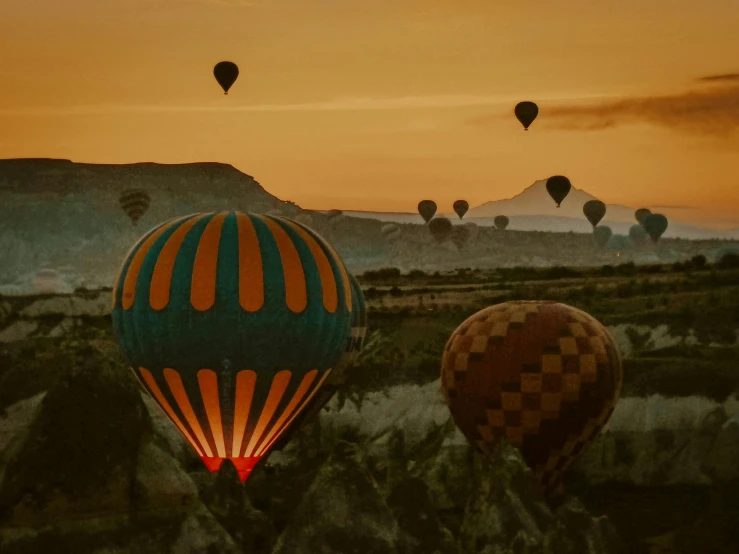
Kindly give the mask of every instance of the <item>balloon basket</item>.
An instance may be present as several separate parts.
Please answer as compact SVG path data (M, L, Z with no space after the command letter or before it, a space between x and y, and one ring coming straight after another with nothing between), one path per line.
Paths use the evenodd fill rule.
M244 483L253 469L261 458L261 456L255 456L253 457L225 458L215 457L202 457L201 459L210 472L214 473L218 472L224 460L228 459L232 462L238 473L240 481Z

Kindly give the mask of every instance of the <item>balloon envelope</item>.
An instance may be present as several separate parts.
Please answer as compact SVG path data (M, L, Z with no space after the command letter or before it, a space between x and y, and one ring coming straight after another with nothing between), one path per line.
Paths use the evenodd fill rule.
M629 236L634 244L640 244L644 243L647 237L647 233L643 226L639 224L635 224L630 227L629 232Z
M612 235L612 231L610 227L604 226L597 226L593 231L593 241L599 248L603 248L608 242Z
M516 117L523 126L526 131L530 125L531 125L538 115L538 107L534 102L524 101L517 104L514 109L514 113Z
M145 214L149 207L150 203L150 197L147 191L143 189L130 189L123 191L119 197L119 203L126 214L134 224Z
M470 237L470 230L465 226L461 225L457 225L453 227L451 234L451 239L459 250L463 249L466 245Z
M435 214L437 210L437 206L435 202L431 200L422 200L418 205L418 211L426 223L427 223L432 219Z
M494 224L497 229L501 230L505 230L509 224L509 219L508 217L503 215L499 215L494 218Z
M348 274L351 286L353 307L352 314L351 333L346 343L345 350L336 367L330 374L321 388L312 399L308 401L305 408L288 429L273 446L273 450L282 450L303 425L315 420L321 411L339 389L343 387L350 371L354 366L363 347L367 331L367 314L365 300L360 285L354 276Z
M560 481L563 474L608 420L618 400L622 383L621 360L615 343L603 325L586 313L567 305L550 301L516 301L491 306L471 316L454 331L446 345L442 359L441 380L444 397L456 424L472 445L490 455L494 446L504 439L518 449L545 489L551 491Z
M445 240L451 235L453 228L452 222L445 218L441 217L432 219L429 225L429 229L434 238L439 242L443 242Z
M464 200L458 200L453 203L453 208L456 214L457 214L461 220L468 210L469 206L468 202Z
M651 210L644 208L635 211L635 218L640 225L644 225L645 223L646 218L651 214Z
M228 91L235 82L239 74L239 69L235 63L228 61L223 61L216 64L213 71L216 80L224 91L224 94L228 94Z
M668 220L663 214L650 214L645 218L644 225L645 229L652 240L656 243L668 227Z
M592 200L585 203L583 207L583 211L586 217L593 227L594 229L606 214L606 205L602 202L598 200Z
M343 354L350 332L353 302L349 276L338 254L323 238L309 228L283 218L233 212L188 215L160 225L144 236L126 256L113 290L113 324L117 341L137 377L212 472L218 470L225 458L231 459L242 481L318 391Z
M567 177L558 175L550 177L547 181L546 187L549 194L556 203L558 208L568 194L571 188L571 183Z

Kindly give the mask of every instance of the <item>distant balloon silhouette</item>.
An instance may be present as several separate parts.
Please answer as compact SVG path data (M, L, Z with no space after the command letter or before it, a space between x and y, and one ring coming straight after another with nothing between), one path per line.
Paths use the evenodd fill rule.
M213 71L216 80L223 89L225 94L227 95L229 90L235 82L239 74L239 69L235 63L228 61L223 61L216 64Z
M645 243L647 237L647 233L644 227L640 224L635 224L630 227L629 232L629 236L632 241L635 245L641 245Z
M147 191L143 189L129 189L124 191L123 191L119 197L119 203L126 214L135 225L140 218L145 214L149 207L150 203L150 197Z
M451 221L442 217L432 219L429 225L429 229L434 238L438 242L442 242L448 238L451 235L453 228Z
M435 214L437 210L437 206L435 202L431 200L422 200L418 205L418 211L426 223L427 223L432 219Z
M509 219L508 217L503 215L499 215L494 218L494 224L497 229L501 230L505 230L507 227L509 223Z
M585 203L583 207L583 211L586 217L594 229L606 214L606 205L602 202L598 200L592 200Z
M559 209L561 203L569 193L571 188L571 183L567 177L557 175L551 177L547 180L546 187L549 194L556 203Z
M453 208L456 214L462 219L469 209L469 205L467 201L463 200L458 200L453 203Z
M651 211L649 209L643 208L635 211L635 218L639 224L643 226L645 222L646 217L650 215Z
M645 229L655 244L658 241L662 235L666 230L668 226L668 220L663 214L650 214L645 218L644 225Z
M538 107L535 103L528 101L524 101L517 104L514 111L516 117L524 127L526 131L536 118L538 114Z
M462 225L457 225L453 227L451 234L451 240L459 250L463 249L466 245L470 237L470 230L466 226Z
M617 251L618 255L631 248L633 245L629 237L624 235L612 235L609 240L607 244L608 248Z
M605 247L612 235L612 231L610 227L601 225L602 226L596 226L593 231L593 240L596 245L600 248Z

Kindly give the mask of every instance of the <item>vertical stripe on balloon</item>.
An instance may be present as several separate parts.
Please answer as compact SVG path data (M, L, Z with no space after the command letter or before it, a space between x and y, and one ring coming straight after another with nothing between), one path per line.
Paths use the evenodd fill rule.
M175 262L181 245L187 234L195 224L204 218L208 214L203 214L191 218L180 225L167 240L159 254L152 276L151 281L149 299L151 307L155 310L161 310L165 308L169 302L171 282Z
M247 215L240 213L236 213L237 219L239 251L239 302L242 308L248 312L256 312L264 305L264 280L260 244L253 223Z
M330 313L334 313L338 306L338 300L337 283L334 277L333 271L329 261L325 253L312 236L296 223L284 218L275 218L294 231L307 245L316 263L318 269L321 282L324 308Z
M273 379L268 396L244 454L245 457L251 457L256 445L274 414L286 390L292 375L291 371L284 370L277 373Z
M330 255L336 265L339 269L343 285L346 306L348 311L352 312L352 291L347 272L339 256L330 244L319 235L313 232L309 233L319 242Z
M112 294L112 308L116 308L117 298L117 293L121 286L121 280L130 258L133 254L147 238L159 228L167 223L167 221L151 230L151 231L140 238L129 250L123 259L124 260L121 265L114 283Z
M328 368L319 382L313 389L310 394L303 402L298 409L287 422L282 429L266 446L261 449L264 452L268 451L279 437L282 431L288 428L292 423L300 414L303 410L311 401L315 395L321 388L324 382L332 371Z
M188 431L165 398L152 375L146 368L140 367L139 370L153 397L155 398L166 413L197 452L200 457L203 457L203 452Z
M210 426L217 452L219 457L225 458L226 454L224 437L220 406L217 375L213 370L207 369L202 369L197 374L202 400Z
M277 245L283 269L285 287L286 303L289 309L296 313L302 312L307 307L307 286L303 266L295 246L285 231L277 223L265 216L253 215L265 224L273 236Z
M134 302L135 290L138 277L145 257L154 243L164 232L183 219L172 221L162 226L149 236L143 243L134 256L128 269L125 279L123 288L122 305L123 309L130 309Z
M197 250L192 273L191 304L197 311L204 311L209 309L214 305L216 294L216 271L222 226L228 212L221 212L211 219L206 226L201 236Z
M231 457L239 457L245 430L249 415L256 382L256 373L251 370L244 370L237 374L236 382L233 433Z
M164 377L181 412L184 416L190 427L199 441L205 454L209 457L213 456L212 451L190 402L180 376L178 372L170 368L164 368L163 373Z
M283 412L279 419L276 421L271 430L266 436L262 442L262 446L256 451L255 456L261 456L264 452L265 446L270 443L273 437L282 429L285 422L292 414L295 410L300 402L305 396L319 371L311 369L303 378L298 388L290 402Z

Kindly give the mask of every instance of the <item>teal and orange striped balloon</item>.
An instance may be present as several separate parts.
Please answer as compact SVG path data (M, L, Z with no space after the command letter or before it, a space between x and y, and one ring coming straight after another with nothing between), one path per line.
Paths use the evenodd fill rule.
M210 469L217 472L225 458L232 460L243 482L257 462L311 401L343 354L350 335L352 316L352 292L348 274L338 254L323 238L307 227L285 218L232 211L190 215L164 223L147 233L126 256L113 290L113 323L118 342L138 378Z
M363 347L367 331L367 314L365 300L360 285L354 276L349 274L352 291L352 299L353 305L351 330L344 353L318 393L314 396L292 425L273 446L273 450L282 450L303 425L313 420L333 397L335 393L345 385L350 370L354 366Z

